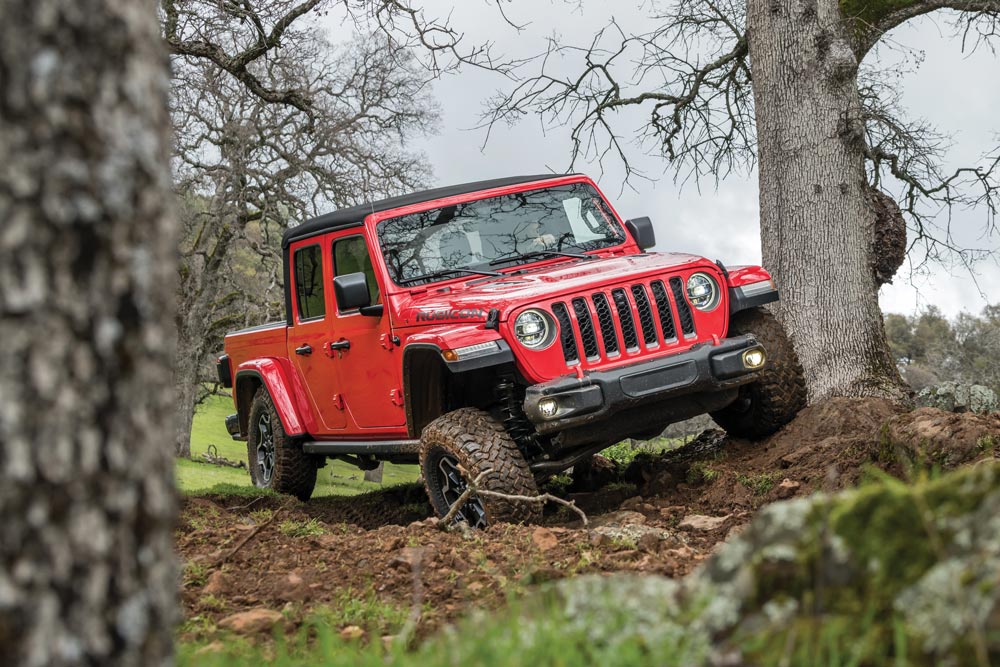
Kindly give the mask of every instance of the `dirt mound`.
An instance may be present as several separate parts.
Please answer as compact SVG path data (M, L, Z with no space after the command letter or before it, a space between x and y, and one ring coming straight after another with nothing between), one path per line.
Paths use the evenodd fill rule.
M995 454L1000 448L1000 412L986 415L971 413L953 413L927 407L897 416L886 423L885 435L897 451L893 452L896 456L912 462L939 465L944 468L952 468L990 454Z
M433 511L421 484L402 484L377 491L351 496L332 496L315 498L305 503L299 503L283 496L268 496L242 502L232 497L207 495L201 498L188 498L186 502L208 501L226 510L241 512L278 509L292 501L300 512L330 525L343 524L369 529L390 525L404 525L430 517Z
M469 536L438 530L422 487L408 484L354 497L316 499L306 504L271 496L249 501L227 497L186 498L176 544L187 565L182 594L188 620L182 633L187 639L206 634L224 617L259 608L280 609L294 628L318 607L339 615L327 621L344 627L374 623L373 633L396 631L415 604L422 609L418 634L427 633L475 608L493 608L539 582L589 573L638 572L680 576L691 571L731 534L742 529L762 504L815 490L833 490L858 483L867 467L877 466L901 477L912 473L913 465L950 467L1000 453L1000 415L951 414L929 408L907 413L885 401L870 399L834 399L803 410L797 419L775 435L759 443L728 438L722 431L707 431L686 446L658 456L640 456L618 476L592 466L588 476L607 482L603 489L570 495L592 518L587 529L566 509L548 508L542 526L497 525Z
M634 483L643 497L654 496L709 514L750 511L772 501L815 490L832 491L857 484L869 467L878 467L900 477L911 473L913 466L936 465L948 469L992 454L1000 443L1000 415L957 414L926 407L909 413L884 399L834 398L803 410L795 420L770 438L758 442L730 439L722 431L707 431L686 446L655 458L638 458L624 475L625 480Z

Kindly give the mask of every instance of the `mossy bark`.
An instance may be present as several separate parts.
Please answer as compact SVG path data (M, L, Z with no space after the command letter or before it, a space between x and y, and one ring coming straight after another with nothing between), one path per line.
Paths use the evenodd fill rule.
M890 354L883 327L875 267L876 212L870 201L863 156L863 125L857 82L858 60L850 25L844 22L837 0L795 0L777 3L770 0L748 0L748 27L758 142L763 262L775 277L783 296L776 313L791 337L804 370L811 403L832 396L876 396L903 401L907 395Z
M171 536L175 499L170 441L173 435L171 373L176 227L169 205L167 70L152 0L5 0L0 6L0 339L0 602L0 665L59 667L63 665L157 665L169 663L175 612L176 575Z

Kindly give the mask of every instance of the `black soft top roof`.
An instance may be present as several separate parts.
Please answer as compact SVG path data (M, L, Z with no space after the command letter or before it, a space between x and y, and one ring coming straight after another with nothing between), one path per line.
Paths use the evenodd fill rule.
M282 238L282 246L286 247L293 241L334 230L356 226L360 226L367 215L424 202L473 192L535 181L547 180L564 177L564 174L542 174L511 177L474 182L426 190L389 198L343 209L316 217L285 231Z

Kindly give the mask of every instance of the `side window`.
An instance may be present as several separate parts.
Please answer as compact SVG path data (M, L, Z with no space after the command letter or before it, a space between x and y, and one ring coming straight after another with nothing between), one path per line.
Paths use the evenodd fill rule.
M379 289L370 255L364 237L360 236L350 236L335 240L333 246L334 270L335 275L339 276L359 272L363 272L366 276L372 305L379 302Z
M319 318L325 315L324 287L323 280L321 247L317 244L297 249L294 254L294 268L298 313L300 319L306 319Z

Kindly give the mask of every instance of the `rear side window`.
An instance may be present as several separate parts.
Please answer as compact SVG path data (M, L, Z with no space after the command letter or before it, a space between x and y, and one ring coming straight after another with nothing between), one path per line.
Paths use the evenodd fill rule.
M325 313L325 307L321 249L319 245L310 245L294 252L294 267L298 313L300 319L310 319L323 317Z
M334 268L335 275L340 276L358 272L362 272L366 275L371 304L379 303L379 289L370 255L363 236L350 236L335 241L333 246Z

